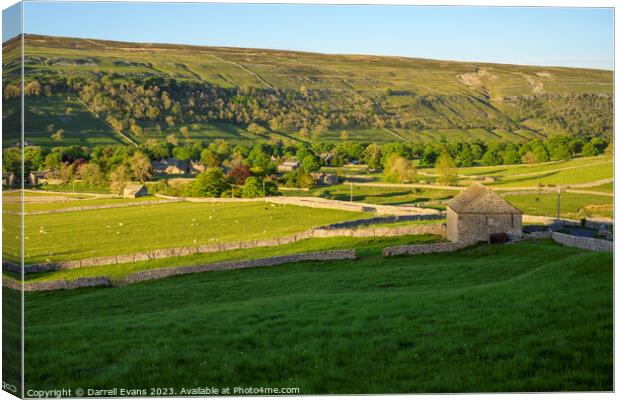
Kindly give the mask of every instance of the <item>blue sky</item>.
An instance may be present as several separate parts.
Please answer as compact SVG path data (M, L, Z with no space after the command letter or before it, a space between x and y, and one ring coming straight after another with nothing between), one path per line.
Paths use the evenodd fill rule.
M285 5L149 3L67 3L46 1L24 3L24 32L29 33L129 41L286 49L330 53L350 53L406 56L440 59L543 65L573 66L613 69L613 10L609 8L553 8L374 6Z

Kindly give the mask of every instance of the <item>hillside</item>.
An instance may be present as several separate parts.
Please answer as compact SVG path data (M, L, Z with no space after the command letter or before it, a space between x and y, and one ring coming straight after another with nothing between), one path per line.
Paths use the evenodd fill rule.
M67 387L167 387L179 394L182 387L214 386L267 387L298 387L301 394L358 393L564 391L610 391L613 386L613 319L612 254L588 252L543 241L529 241L507 246L478 246L453 253L393 258L388 264L380 255L381 243L358 248L359 260L292 264L276 267L197 274L137 284L122 288L26 293L26 375L42 389L55 388L60 376ZM13 291L4 289L6 299Z
M31 113L43 109L42 103L50 103L47 117L58 121L55 126L64 126L64 131L86 133L88 144L106 144L113 140L128 141L114 132L121 132L135 143L174 134L181 140L198 139L209 141L219 138L241 142L260 139L304 140L378 142L402 141L413 142L469 140L518 142L556 134L612 136L613 76L612 71L550 67L521 66L360 55L333 55L274 50L131 43L28 35L25 39L26 107ZM5 97L8 108L15 95L14 84L19 72L17 39L4 43ZM48 145L50 134L36 124L26 127L27 136L36 144ZM80 113L102 120L93 132L84 132Z

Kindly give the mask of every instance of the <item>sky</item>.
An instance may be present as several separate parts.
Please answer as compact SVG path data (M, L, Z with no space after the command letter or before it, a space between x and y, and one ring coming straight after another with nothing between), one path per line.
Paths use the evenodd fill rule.
M612 8L490 7L387 6L248 4L163 3L74 3L32 1L24 3L24 32L60 36L128 41L297 50L325 53L390 55L452 60L613 69L614 55L613 37L614 25ZM5 14L3 41L19 32L19 27L7 23Z

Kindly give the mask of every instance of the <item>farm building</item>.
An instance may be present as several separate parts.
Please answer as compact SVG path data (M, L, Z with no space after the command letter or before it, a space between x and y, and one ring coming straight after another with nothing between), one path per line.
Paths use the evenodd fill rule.
M125 188L123 193L123 197L128 198L135 198L144 196L148 195L148 190L146 186L142 184L128 184Z
M167 159L158 161L154 161L152 164L153 171L157 174L180 175L188 173L188 165L187 161L178 160L174 158L169 158Z
M13 173L3 173L3 184L7 186L7 187L11 187L14 186L15 182L15 174Z
M192 161L191 161L190 165L190 169L192 173L201 173L205 172L207 168L206 167L204 164L198 162Z
M522 234L522 212L490 189L478 183L475 183L447 202L447 238L453 242L472 243L489 240L492 234L505 234L510 238L520 238Z
M277 168L278 172L290 172L298 169L300 165L301 164L297 161L291 160L293 161L286 161L278 166Z
M335 174L331 174L319 172L312 172L311 175L316 184L321 185L334 185L338 183L339 181L339 177Z
M34 186L35 185L47 183L48 177L48 171L34 171L29 174L29 178L30 184Z

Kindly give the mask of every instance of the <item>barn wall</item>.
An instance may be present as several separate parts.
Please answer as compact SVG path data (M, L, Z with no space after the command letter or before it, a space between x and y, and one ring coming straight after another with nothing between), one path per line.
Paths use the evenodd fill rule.
M490 234L500 233L504 233L514 237L521 237L522 233L522 223L520 214L460 214L458 217L458 236L460 241L467 243L482 241L487 241Z

